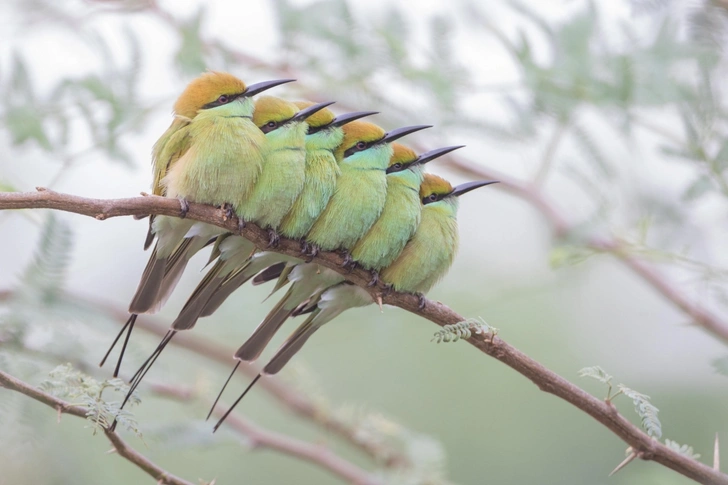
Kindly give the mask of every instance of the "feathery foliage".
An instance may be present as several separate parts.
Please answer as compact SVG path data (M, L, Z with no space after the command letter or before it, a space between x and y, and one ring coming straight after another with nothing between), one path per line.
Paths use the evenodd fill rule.
M498 330L486 323L481 316L476 318L470 318L462 322L450 325L446 325L440 330L434 333L434 337L430 340L439 343L457 342L460 339L467 339L472 337L473 333L477 335L482 334L490 334L492 338L497 334Z
M142 435L134 416L126 409L120 409L121 400L129 390L129 386L120 379L116 378L100 382L74 369L71 364L65 364L57 367L49 373L49 379L43 381L39 386L41 390L60 398L70 400L71 404L87 408L87 419L94 433L110 426L115 419L126 429L133 432L141 439ZM107 401L103 395L105 390L109 390L118 396L119 401ZM130 405L140 404L140 400L135 391L128 400Z

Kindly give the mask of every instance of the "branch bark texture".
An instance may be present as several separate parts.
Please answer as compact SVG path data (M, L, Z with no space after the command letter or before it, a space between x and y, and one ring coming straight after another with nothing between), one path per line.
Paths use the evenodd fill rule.
M533 382L541 390L559 397L592 417L607 428L635 450L642 459L656 462L700 483L728 485L728 476L712 468L672 450L651 438L617 412L616 407L589 394L516 349L500 338L489 334L477 334L466 340L472 346L510 367ZM82 214L101 220L116 216L158 214L179 217L180 208L178 200L152 196L110 200L91 199L39 189L36 193L0 193L0 209L47 208ZM315 262L339 272L350 281L369 291L373 298L381 298L383 303L393 305L423 317L441 326L462 322L466 319L441 303L428 300L424 309L418 309L418 298L413 295L397 293L384 294L381 287L366 287L370 277L366 271L358 270L349 273L341 266L343 259L341 255L329 252L320 254L315 258ZM238 232L237 219L226 220L222 211L211 206L190 203L188 218L222 227L234 233ZM269 250L267 232L249 223L241 233L260 249ZM273 250L284 254L300 256L300 246L297 241L281 239L280 245Z

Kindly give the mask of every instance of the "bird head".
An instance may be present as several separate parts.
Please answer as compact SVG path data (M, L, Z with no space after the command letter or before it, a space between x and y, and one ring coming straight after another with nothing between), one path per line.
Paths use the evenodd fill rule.
M417 156L415 152L409 148L399 143L392 143L393 153L387 171L388 174L400 172L409 169L414 169L423 165L457 149L464 147L465 145L445 147L432 150Z
M446 180L434 174L426 173L420 188L420 197L423 205L433 204L438 202L445 201L450 202L456 205L457 198L462 195L475 189L492 184L498 183L498 181L480 181L464 183L453 188L451 184Z
M403 127L386 133L382 128L375 124L361 121L353 121L343 126L344 138L342 143L337 149L335 154L338 161L360 152L376 147L391 143L400 138L417 131L432 127L429 125L422 125Z
M309 134L313 131L315 131L331 123L335 118L335 114L330 110L326 108L322 108L322 109L308 117L306 121L309 126ZM301 110L315 105L315 103L308 101L298 101L292 103L295 105Z
M272 96L263 96L256 100L253 116L253 121L264 133L268 133L285 125L297 122L302 122L306 120L332 104L333 102L314 104L301 109L294 103Z
M290 79L286 79L263 82L248 86L243 81L231 74L223 72L209 71L192 80L187 86L175 103L174 108L175 114L191 119L195 117L200 110L206 110L225 105L242 98L247 98L278 85L294 81Z

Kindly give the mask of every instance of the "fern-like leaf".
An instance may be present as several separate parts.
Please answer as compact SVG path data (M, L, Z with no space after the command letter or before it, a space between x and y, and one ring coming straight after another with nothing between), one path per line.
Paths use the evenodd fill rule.
M607 373L599 366L593 366L582 368L578 373L580 377L589 377L597 380L601 382L606 384L610 384L613 377Z
M635 406L635 410L641 419L643 428L649 436L654 437L659 439L662 434L661 423L657 416L659 409L650 402L650 397L620 384L618 386L619 392L632 399Z
M494 335L497 334L497 329L489 325L480 317L476 318L470 318L462 322L456 324L446 325L440 330L436 332L431 340L437 343L446 342L455 342L461 339L467 339L471 337L473 333L478 334L483 334L490 333Z
M129 411L120 409L120 401L106 401L103 397L104 390L111 389L121 397L128 392L129 386L120 379L105 380L100 382L74 369L71 364L65 364L57 367L49 373L49 378L39 385L40 389L54 396L70 400L73 405L84 406L87 410L87 419L91 424L94 434L101 429L107 428L116 420L119 425L141 437L141 432L133 415ZM133 393L130 398L128 404L133 405L140 403L139 396Z
M698 460L697 459L701 457L700 453L695 453L691 446L685 444L681 445L674 441L665 438L665 445L669 448L689 458Z
M22 278L25 287L35 296L43 302L50 302L56 300L59 295L64 283L73 244L73 235L69 225L52 214L48 218L40 237L40 241L34 255L33 259L26 269Z

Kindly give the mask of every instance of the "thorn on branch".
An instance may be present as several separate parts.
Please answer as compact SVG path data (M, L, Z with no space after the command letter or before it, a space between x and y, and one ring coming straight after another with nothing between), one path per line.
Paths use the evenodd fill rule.
M608 476L609 478L625 467L641 454L637 452L631 447L627 449L629 454Z
M720 471L720 461L719 440L719 436L717 432L716 431L715 437L714 446L713 469L716 471Z
M93 217L97 220L104 220L108 217L104 214L100 213L96 215Z

